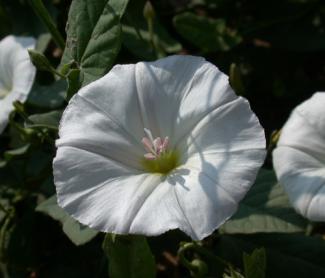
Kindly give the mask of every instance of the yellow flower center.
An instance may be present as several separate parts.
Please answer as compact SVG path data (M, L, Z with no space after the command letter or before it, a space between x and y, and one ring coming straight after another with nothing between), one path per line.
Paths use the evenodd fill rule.
M144 169L148 172L153 173L157 173L166 174L173 170L174 169L179 165L179 155L177 151L166 151L154 159L151 159L143 158L141 162Z
M154 139L150 130L145 128L144 131L147 136L142 139L143 144L145 149L148 153L144 154L144 156L141 162L145 170L152 173L157 173L166 174L177 167L179 164L179 155L177 151L168 150L169 140L168 136L163 139L159 137Z

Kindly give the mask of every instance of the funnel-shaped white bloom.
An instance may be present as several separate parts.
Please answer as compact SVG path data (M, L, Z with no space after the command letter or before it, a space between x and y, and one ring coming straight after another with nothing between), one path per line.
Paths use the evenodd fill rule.
M33 84L36 70L30 60L27 49L34 48L35 40L30 37L22 37L8 36L0 41L0 134L4 129L8 122L8 117L13 108L12 103L17 100L24 102L27 98Z
M299 213L313 221L325 221L325 93L316 93L310 98L295 108L283 128L281 134L277 147L273 153L273 163L278 178L280 182L284 187L292 204Z
M244 98L236 96L229 85L228 78L213 65L202 58L189 56L172 56L153 62L115 66L107 75L83 88L73 97L64 113L60 126L57 153L54 163L54 175L59 205L80 222L91 227L105 232L156 235L171 229L179 228L194 239L202 239L222 224L236 211L238 203L250 188L265 157L265 138L263 129Z

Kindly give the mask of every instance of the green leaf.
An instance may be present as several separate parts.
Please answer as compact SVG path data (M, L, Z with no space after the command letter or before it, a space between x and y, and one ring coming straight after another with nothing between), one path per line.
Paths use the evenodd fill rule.
M67 38L66 47L62 58L61 65L66 64L73 60L77 63L83 76L83 86L103 76L111 68L120 49L121 39L121 29L118 16L107 0L74 0L71 5L68 18L67 29Z
M109 3L111 7L112 7L115 12L119 17L121 19L124 14L125 11L127 7L129 0L109 0Z
M55 110L50 112L41 114L34 114L28 117L29 122L28 123L26 122L25 126L31 128L42 128L57 129L62 115L62 111L60 110Z
M55 70L52 66L48 60L45 56L45 55L40 52L36 51L32 49L28 49L28 52L31 60L33 64L38 70L45 71L54 72Z
M155 261L145 237L141 236L134 235L124 236L119 235L107 234L103 243L103 248L109 260L109 277L116 278L138 278L147 277L145 278L155 277Z
M240 203L237 213L219 229L221 233L245 233L268 232L284 232L288 233L293 232L304 232L307 226L308 222L294 211L290 204L287 196L282 187L277 182L276 177L273 171L262 169L259 174L255 183L244 199Z
M242 39L236 32L227 27L224 19L214 19L196 15L189 12L185 12L174 17L173 21L176 29L184 38L194 45L200 49L207 52L220 51L227 51L231 49L240 43Z
M7 150L9 151L4 152L4 156L6 160L6 161L10 161L8 160L19 157L22 157L26 155L30 148L30 144L26 144L26 145L20 147L12 150Z
M28 158L25 169L25 174L29 181L35 182L35 181L40 179L42 180L47 176L52 173L52 168L53 154L49 150L43 151L39 149L37 149L32 151Z
M265 276L266 262L266 255L264 247L259 249L255 249L251 254L243 253L243 258L245 274L245 278L264 278Z
M325 252L325 241L319 237L312 237L296 234L288 234L270 233L268 234L242 235L231 236L227 235L221 236L215 246L215 254L232 263L236 266L242 268L242 256L243 252L251 252L257 248L265 248L266 254L266 270L265 277L272 278L284 277L289 278L300 278L307 277L320 278L325 277L325 268L324 264Z
M86 243L93 239L98 233L98 232L83 225L78 222L71 217L61 208L57 204L56 194L36 207L36 211L44 213L48 215L54 219L61 222L63 226L63 231L68 237L75 245L81 245Z
M38 108L47 109L56 109L64 106L65 101L65 97L67 84L65 80L60 80L53 83L49 86L42 86L35 84L32 89L29 95L27 100L27 104Z

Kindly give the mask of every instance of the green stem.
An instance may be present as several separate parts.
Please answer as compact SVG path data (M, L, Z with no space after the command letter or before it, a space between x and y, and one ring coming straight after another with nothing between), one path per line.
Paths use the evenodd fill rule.
M65 45L65 43L63 38L53 22L53 20L45 7L42 1L43 0L30 0L29 2L31 6L36 14L38 16L48 29L52 35L53 39L59 48L64 49Z
M64 79L68 78L67 77L54 69L53 67L50 71L52 74L56 75L61 78Z

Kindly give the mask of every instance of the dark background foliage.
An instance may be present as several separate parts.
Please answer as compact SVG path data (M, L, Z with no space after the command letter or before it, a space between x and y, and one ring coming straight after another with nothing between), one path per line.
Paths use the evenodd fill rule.
M270 1L249 0L157 0L152 2L155 15L153 21L153 38L151 39L143 12L145 0L130 0L121 22L122 28L121 49L114 63L131 63L143 60L153 60L168 55L179 53L203 56L230 76L235 91L247 98L265 129L268 140L274 131L280 129L294 107L317 91L325 91L325 3L320 0L276 0ZM74 222L58 209L54 199L47 199L55 194L52 173L52 160L55 154L54 142L61 113L68 102L65 98L66 80L56 81L53 74L45 71L38 71L36 81L28 101L11 115L10 124L0 138L0 236L0 269L4 278L11 277L49 278L53 277L108 277L108 261L102 249L103 236L87 229ZM295 214L271 169L271 156L269 155L265 166L251 191L241 205L237 214L218 231L202 243L205 250L213 257L204 255L198 251L189 250L186 254L189 258L203 260L208 267L207 277L221 277L225 267L212 256L216 255L233 264L241 273L245 267L242 257L244 252L251 253L255 248L264 247L266 251L266 277L325 277L325 243L321 238L324 231L322 224L315 225ZM46 28L35 14L27 0L0 0L0 39L9 34L30 35L38 38L37 50L45 55L54 67L59 66L63 52L51 38ZM172 231L158 237L149 238L148 242L156 260L157 277L188 277L191 273L180 263L177 253L181 241L190 241L185 235L178 231ZM67 0L46 0L44 3L62 35L66 37L65 28L71 1Z

